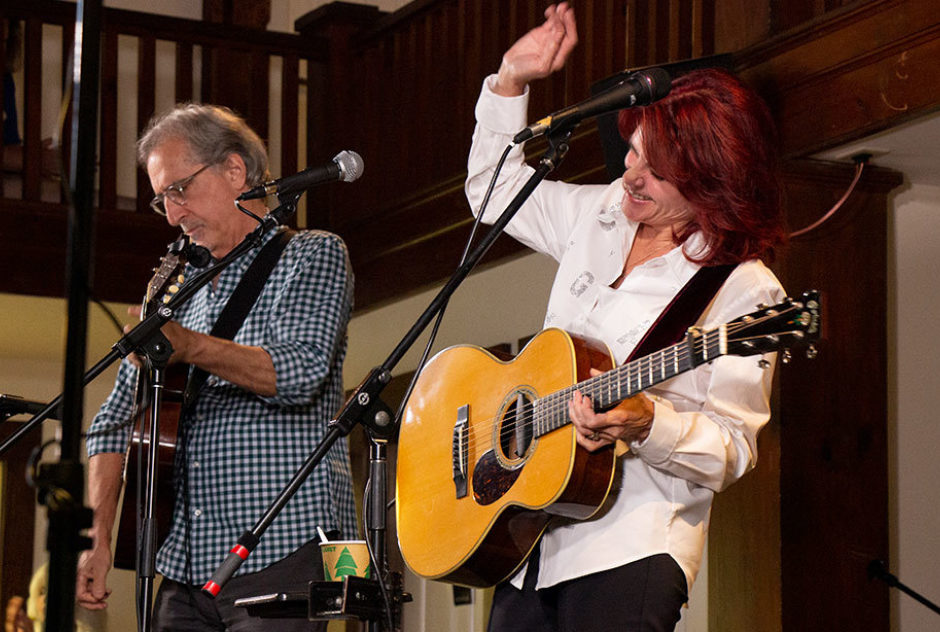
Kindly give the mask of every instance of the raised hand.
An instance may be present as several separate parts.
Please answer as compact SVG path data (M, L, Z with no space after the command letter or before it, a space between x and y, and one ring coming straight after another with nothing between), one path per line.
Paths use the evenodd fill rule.
M555 5L551 5L545 11L545 22L522 36L503 56L494 91L503 96L517 96L523 93L525 87L531 80L542 78L562 68L578 40L574 10L566 1Z

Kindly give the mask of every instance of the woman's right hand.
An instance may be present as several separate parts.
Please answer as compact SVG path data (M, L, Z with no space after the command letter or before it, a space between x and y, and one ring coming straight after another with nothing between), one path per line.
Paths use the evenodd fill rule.
M526 85L532 80L542 78L562 68L578 40L574 10L566 1L555 5L551 5L545 11L545 22L527 33L514 44L503 56L494 90L500 96L517 96L523 93Z

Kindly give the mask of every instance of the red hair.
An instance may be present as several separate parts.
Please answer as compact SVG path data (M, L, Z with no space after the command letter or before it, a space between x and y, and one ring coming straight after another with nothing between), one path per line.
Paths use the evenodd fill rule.
M620 134L627 140L638 127L641 131L646 159L652 170L676 187L692 203L694 219L676 236L681 243L700 230L707 246L702 253L686 253L689 259L707 266L734 263L759 258L773 260L775 249L785 243L787 235L780 198L774 128L768 109L760 97L736 78L720 69L694 70L674 80L669 95L651 105L620 111L618 123Z

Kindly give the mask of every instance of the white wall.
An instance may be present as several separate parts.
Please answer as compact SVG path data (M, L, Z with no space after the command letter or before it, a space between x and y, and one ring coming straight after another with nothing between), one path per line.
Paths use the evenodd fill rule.
M940 513L937 509L940 466L936 448L940 445L940 424L934 416L940 408L940 359L940 338L936 334L935 320L940 304L940 183L910 185L895 196L889 218L894 247L889 264L889 315L888 330L889 368L889 469L891 556L889 568L903 583L935 603L940 603L940 574L937 569L937 556L940 552ZM892 630L904 632L931 632L938 629L938 615L906 595L892 589Z
M0 337L0 393L20 396L29 400L48 402L63 391L66 318L66 305L63 299L29 297L0 294L0 326L7 332L14 331L17 335ZM88 365L95 363L109 352L111 346L119 337L118 331L97 307L89 307ZM88 385L84 394L84 428L88 423L111 388L118 367L113 366ZM134 630L133 597L133 574L119 570L112 578L112 584L124 582L131 588L125 599L114 600L111 609L116 620L131 622L114 630ZM34 547L34 570L47 561L46 540L47 519L44 507L37 507ZM38 430L45 441L59 435L59 422L48 420ZM120 320L125 318L127 305L108 304ZM26 484L21 472L10 472L10 484ZM59 458L58 449L44 452L44 462L53 462ZM103 617L87 617L100 621Z

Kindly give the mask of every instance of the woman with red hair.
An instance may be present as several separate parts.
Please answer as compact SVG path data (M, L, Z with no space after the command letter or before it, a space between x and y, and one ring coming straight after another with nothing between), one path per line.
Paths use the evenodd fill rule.
M695 324L708 330L784 297L780 283L764 264L786 239L775 169L773 128L766 106L749 88L723 70L698 70L674 79L669 95L647 106L624 110L618 119L621 133L630 145L622 178L608 185L579 185L546 181L537 187L506 229L514 238L559 262L544 324L605 342L619 364L628 358L673 299L700 269L725 265L727 276ZM586 520L552 522L522 569L495 590L490 630L673 630L701 563L713 496L756 466L756 435L770 418L769 399L774 363L745 357L724 356L653 386L607 411L595 411L589 398L576 392L567 409L578 445L590 451L615 449L619 460L614 489L598 512ZM487 78L476 108L477 123L468 164L467 196L476 214L502 150L527 123L528 83L562 69L578 39L573 9L565 2L545 10L546 21L522 37L505 53L498 73ZM532 173L519 146L508 154L483 221L493 221Z

